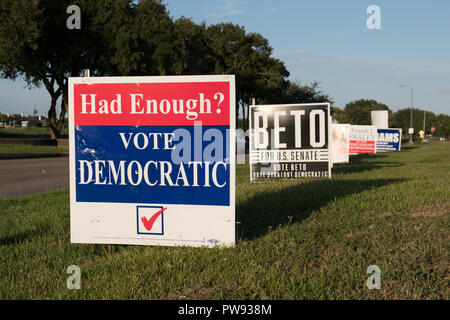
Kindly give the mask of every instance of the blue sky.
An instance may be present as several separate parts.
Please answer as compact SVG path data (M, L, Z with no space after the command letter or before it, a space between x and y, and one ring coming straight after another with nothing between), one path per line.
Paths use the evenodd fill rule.
M205 21L208 25L224 22L231 22L244 26L247 32L258 32L268 39L274 51L274 56L284 61L290 73L290 79L306 84L316 80L321 82L323 90L334 98L335 106L344 107L346 103L359 99L374 99L386 104L394 110L410 106L410 90L400 87L400 83L414 88L414 106L438 113L450 114L450 15L450 0L421 1L401 0L390 1L374 0L369 1L361 0L307 0L163 0L174 19L184 16L191 18L198 23ZM42 115L46 113L50 99L45 89L24 90L25 83L18 81L0 80L0 112L16 112L20 109L27 114L32 112L34 104ZM366 12L368 5L378 5L381 10L381 30L369 30L365 23L369 16Z

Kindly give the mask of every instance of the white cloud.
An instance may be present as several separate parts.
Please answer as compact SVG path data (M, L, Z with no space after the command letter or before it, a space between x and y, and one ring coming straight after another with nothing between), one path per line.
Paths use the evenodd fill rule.
M213 12L207 14L207 16L214 17L219 17L236 15L244 13L244 10L240 9L233 0L224 0L224 4L223 6L213 7L209 7L208 10L212 10Z

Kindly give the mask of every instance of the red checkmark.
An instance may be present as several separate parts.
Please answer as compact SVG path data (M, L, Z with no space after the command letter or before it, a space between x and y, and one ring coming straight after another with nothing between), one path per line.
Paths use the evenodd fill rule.
M152 229L153 225L156 220L167 208L167 207L160 210L150 217L151 218L147 220L146 217L141 217L141 220L145 228L149 231Z

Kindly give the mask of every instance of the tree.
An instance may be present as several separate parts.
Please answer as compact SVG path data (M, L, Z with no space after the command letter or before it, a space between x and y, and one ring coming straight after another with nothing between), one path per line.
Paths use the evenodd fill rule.
M300 82L295 82L287 81L286 85L282 89L279 95L272 97L266 102L271 103L282 103L286 104L293 103L315 103L326 102L333 103L333 99L327 94L320 90L320 82L314 82L309 85L301 85Z
M220 24L209 26L206 30L208 46L209 46L213 65L212 73L219 74L232 74L236 75L236 114L239 115L239 109L241 109L244 119L244 130L246 129L247 117L248 113L246 111L252 97L262 100L269 98L277 92L283 87L289 74L282 61L271 57L272 49L269 45L268 40L258 33L246 33L243 27L229 23Z
M393 113L386 104L380 103L375 100L368 100L363 99L355 101L349 103L345 106L341 120L341 123L348 123L354 125L371 125L371 111L380 110L387 110L389 115L390 123L392 122ZM388 125L391 126L391 124Z
M332 118L338 122L339 123L345 123L344 112L345 111L338 107L331 107L331 112Z
M436 130L434 134L432 135L437 136L446 137L450 137L450 116L445 114L440 114L436 116L435 117L434 122L429 122L432 124L428 126L429 128L433 125L435 126Z
M182 17L174 22L174 25L172 39L174 58L172 66L172 72L177 75L197 75L214 73L214 65L213 52L208 42L205 23L198 25L189 19L184 17Z
M48 113L53 136L58 138L67 109L67 75L78 75L81 69L76 67L79 65L81 52L77 49L79 41L85 42L85 35L77 30L69 32L66 26L66 8L71 4L64 1L56 1L48 2L20 0L5 0L0 3L0 68L2 77L13 79L23 77L29 86L38 86L44 84L51 97L50 109ZM61 105L61 110L59 118L56 113L56 102L64 94Z
M1 114L0 112L0 123L5 124L8 119L7 115L5 114Z
M142 0L134 4L135 1L124 1L110 0L115 2L122 3L117 10L110 13L112 19L116 18L118 21L114 23L101 23L99 33L104 34L106 41L106 46L111 45L111 52L113 52L111 59L110 73L125 76L134 76L165 75L176 73L174 69L174 62L177 58L176 53L177 48L174 42L174 25L164 5L158 0ZM101 30L107 26L108 30ZM109 15L105 18L109 19Z
M44 85L50 95L51 99L48 115L52 138L59 137L68 108L68 77L80 76L83 69L90 69L93 75L108 75L165 74L171 72L172 61L169 55L170 39L165 38L171 31L171 21L164 6L158 0L144 0L136 4L131 0L102 0L98 1L86 0L77 1L81 11L81 29L70 29L65 25L69 16L66 12L68 6L73 4L73 0L55 0L51 1L35 0L1 0L0 5L0 75L5 78L13 79L22 78L26 81L29 87ZM60 100L60 111L58 115L56 108L58 100Z
M435 125L436 131L433 135L438 136L448 137L450 134L450 116L445 114L440 114L436 116L433 112L429 111L425 111L425 134L431 134L430 127ZM401 109L394 113L394 122L393 126L401 128L403 133L407 133L410 127L411 117L411 108L404 108L406 109ZM417 135L420 130L423 130L423 124L424 110L413 108L413 122L414 134Z
M411 126L411 108L406 108L404 109L399 109L394 115L394 127L402 128L403 134L408 134L408 130ZM416 134L422 129L423 125L423 111L417 109L413 109L413 123L412 127L414 128L414 134Z
M51 97L48 117L53 139L59 137L68 109L68 78L81 75L82 69L90 69L92 76L121 76L184 74L236 74L236 115L243 114L244 131L247 125L248 107L252 97L259 102L309 102L328 101L329 97L318 90L318 82L306 87L287 80L289 73L281 60L274 58L268 40L258 33L247 33L243 27L228 22L206 27L205 23L198 25L183 16L174 22L170 17L166 8L159 0L79 0L77 4L81 12L81 29L70 29L65 25L70 15L65 12L73 0L1 0L0 5L0 76L10 79L23 78L30 87L44 85ZM60 105L59 114L56 107L59 101Z

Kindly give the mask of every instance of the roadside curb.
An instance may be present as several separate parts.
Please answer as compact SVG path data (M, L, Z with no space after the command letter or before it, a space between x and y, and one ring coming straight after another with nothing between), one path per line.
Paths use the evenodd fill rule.
M4 136L0 135L0 144L11 144L26 145L55 146L63 148L69 148L69 140L65 138L52 139L50 138L42 138L28 137L24 138L22 135L18 137L13 135L8 136Z
M23 159L42 158L59 157L68 157L70 153L52 153L54 154L49 153L35 154L31 154L25 153L27 154L0 154L0 160L1 160Z

